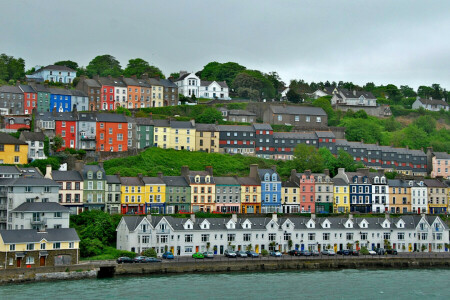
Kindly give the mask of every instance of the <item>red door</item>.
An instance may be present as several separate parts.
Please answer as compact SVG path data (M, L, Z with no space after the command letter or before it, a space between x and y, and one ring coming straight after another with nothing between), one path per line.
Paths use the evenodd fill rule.
M40 266L45 266L45 260L46 260L45 256L41 256L40 259Z
M17 267L20 268L21 266L21 262L22 258L17 258Z

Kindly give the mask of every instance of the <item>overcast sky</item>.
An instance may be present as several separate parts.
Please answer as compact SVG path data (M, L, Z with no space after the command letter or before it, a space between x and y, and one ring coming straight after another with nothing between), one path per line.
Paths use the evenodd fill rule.
M399 85L407 84L414 87L424 84L438 83L450 90L450 1L380 0L347 0L275 1L215 0L163 1L125 0L28 1L16 0L0 2L0 52L25 59L27 69L37 65L47 65L59 60L70 59L85 67L96 55L110 54L116 57L124 68L130 58L140 57L159 67L166 75L180 70L197 71L210 61L237 62L251 69L257 69L264 72L277 71L286 83L293 79L303 79L307 81L352 81L360 85L370 81L379 84L393 83Z

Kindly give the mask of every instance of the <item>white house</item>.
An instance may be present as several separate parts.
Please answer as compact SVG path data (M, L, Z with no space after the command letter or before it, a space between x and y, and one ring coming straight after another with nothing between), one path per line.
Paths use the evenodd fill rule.
M383 213L389 210L389 188L387 180L384 174L384 171L381 170L376 173L368 173L371 180L372 186L371 185L372 191L372 212L377 213Z
M65 66L55 65L49 65L45 67L36 67L37 71L30 75L26 75L26 79L32 79L39 82L45 81L62 83L71 84L76 76L76 71L70 68Z
M377 100L375 96L371 92L363 91L357 91L355 90L351 91L346 89L336 88L333 91L333 95L331 100L331 104L334 105L356 106L360 106L377 107Z
M44 144L45 136L43 132L31 132L23 131L20 135L19 139L27 143L28 145L28 160L31 161L37 159L45 159L47 158L45 154L44 153Z
M180 77L173 82L178 86L179 93L187 97L192 97L193 94L195 97L215 99L230 100L229 93L229 89L225 81L220 82L214 81L206 81L202 80L197 76L193 73L188 73L184 71L180 71Z
M12 211L11 216L11 229L30 229L43 230L53 228L69 228L70 209L53 202L24 202Z
M154 248L159 256L166 251L170 251L179 256L189 256L196 252L200 252L208 250L212 251L217 255L223 255L226 249L245 250L250 248L259 253L263 250L277 249L286 252L290 248L297 249L321 250L330 248L335 250L352 249L363 247L371 249L385 246L385 240L389 241L390 245L399 252L410 252L415 250L431 252L445 251L445 245L448 241L449 235L449 228L438 216L408 215L392 218L388 215L384 218L355 218L351 215L347 218L332 217L328 218L316 218L313 213L310 218L300 217L278 218L275 213L272 217L259 217L237 218L236 214L229 218L202 218L197 219L192 215L190 219L167 216L124 216L117 227L117 249L140 253L149 248ZM291 242L293 247L288 247Z
M444 101L444 99L440 100L430 98L428 99L423 99L419 97L418 96L416 100L412 105L412 109L418 109L422 107L423 108L427 110L434 111L439 111L442 109L448 111L449 109L449 104Z
M415 213L427 213L428 201L428 196L427 187L424 183L423 181L416 182L414 181L410 181L411 189L411 202L412 212Z

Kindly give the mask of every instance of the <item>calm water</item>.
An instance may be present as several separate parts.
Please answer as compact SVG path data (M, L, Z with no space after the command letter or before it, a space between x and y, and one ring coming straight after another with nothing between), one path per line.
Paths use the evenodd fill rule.
M197 300L208 299L301 299L305 298L316 299L429 299L448 299L450 292L448 281L450 270L344 270L340 271L306 271L262 273L194 274L163 276L133 277L126 277L110 279L46 282L27 284L0 286L0 300L19 299L111 299L193 299Z

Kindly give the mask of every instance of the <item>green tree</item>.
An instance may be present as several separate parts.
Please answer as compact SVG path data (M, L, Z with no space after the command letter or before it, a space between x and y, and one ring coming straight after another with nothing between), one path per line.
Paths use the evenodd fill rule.
M337 171L337 159L331 152L328 148L324 147L323 147L318 150L318 151L322 158L323 158L323 162L324 168L328 169L330 172L330 174L332 177L336 175Z
M174 79L178 79L180 77L180 73L178 72L173 72L172 74L171 72L169 76L173 78Z
M143 257L144 256L157 258L157 254L155 250L156 249L150 248L147 249L142 252Z
M124 71L124 76L129 77L133 75L137 75L135 76L140 77L145 73L147 73L149 77L159 77L164 79L165 78L161 70L157 67L151 65L146 61L140 58L135 58L137 59L130 59Z
M210 107L209 107L205 109L202 114L199 115L196 119L196 123L212 124L223 119L222 115L219 111L214 108Z
M44 175L46 172L46 166L51 164L52 170L59 170L60 166L60 160L55 157L49 157L46 159L40 159L34 160L29 164L27 164L31 167L37 167Z
M226 81L228 86L232 87L232 83L238 73L247 69L243 66L234 62L221 63L217 62L211 62L204 66L204 67L200 72L200 78L204 80L219 81Z
M344 150L343 149L339 149L338 151L338 155L336 167L339 168L345 168L345 170L349 172L353 172L357 170L357 168L361 168L363 167L362 163L355 163L352 156Z
M62 61L59 61L54 63L54 65L65 66L72 69L76 71L77 69L78 71L78 63L75 62L70 60L66 60Z
M301 102L301 95L294 90L293 89L289 89L289 90L286 94L287 99L288 101L293 103L297 103Z
M86 239L98 239L103 245L108 246L114 246L116 238L116 228L118 224L118 220L109 214L100 210L89 210L82 213L78 215L72 215L70 219L70 226L76 229L79 236L81 240Z
M104 246L102 242L98 239L94 238L94 239L89 238L85 238L80 240L80 253L81 257L89 257L96 256L101 254L104 248Z
M402 85L401 84L400 89L404 97L416 97L417 94L416 93L412 88L407 85Z
M294 150L294 161L297 170L301 171L310 170L313 172L322 172L323 170L324 162L323 158L315 147L310 145L302 144L298 144Z
M237 90L237 92L238 96L246 99L250 99L255 101L259 100L259 94L258 90L252 89L251 88L239 87Z
M394 116L391 116L391 117L385 120L384 125L386 131L391 132L392 132L396 131L402 127L401 123L397 121L396 120Z
M7 82L11 80L17 81L25 76L25 61L21 58L14 58L13 56L9 56L4 53L0 55L0 80Z
M382 129L380 125L374 120L370 119L360 119L346 118L340 122L342 126L346 127L346 137L348 141L362 141L362 140L366 143L375 143L380 141L382 137L381 133Z
M110 75L116 77L121 75L122 71L120 63L111 55L106 54L104 55L96 56L93 60L92 59L86 68L87 75L92 78L94 75L105 76Z
M436 120L432 117L429 115L424 115L426 116L421 116L414 121L413 124L417 126L419 128L423 130L427 133L429 134L436 130Z
M51 147L54 152L58 151L62 147L63 141L62 137L58 135L57 135L53 138L52 145Z
M281 79L277 72L273 71L266 74L266 78L270 81L277 92L281 90L285 87L285 84Z
M320 107L327 113L329 124L330 122L330 120L335 120L336 118L336 113L333 109L331 105L331 97L329 96L327 97L321 97L313 101L313 106Z

